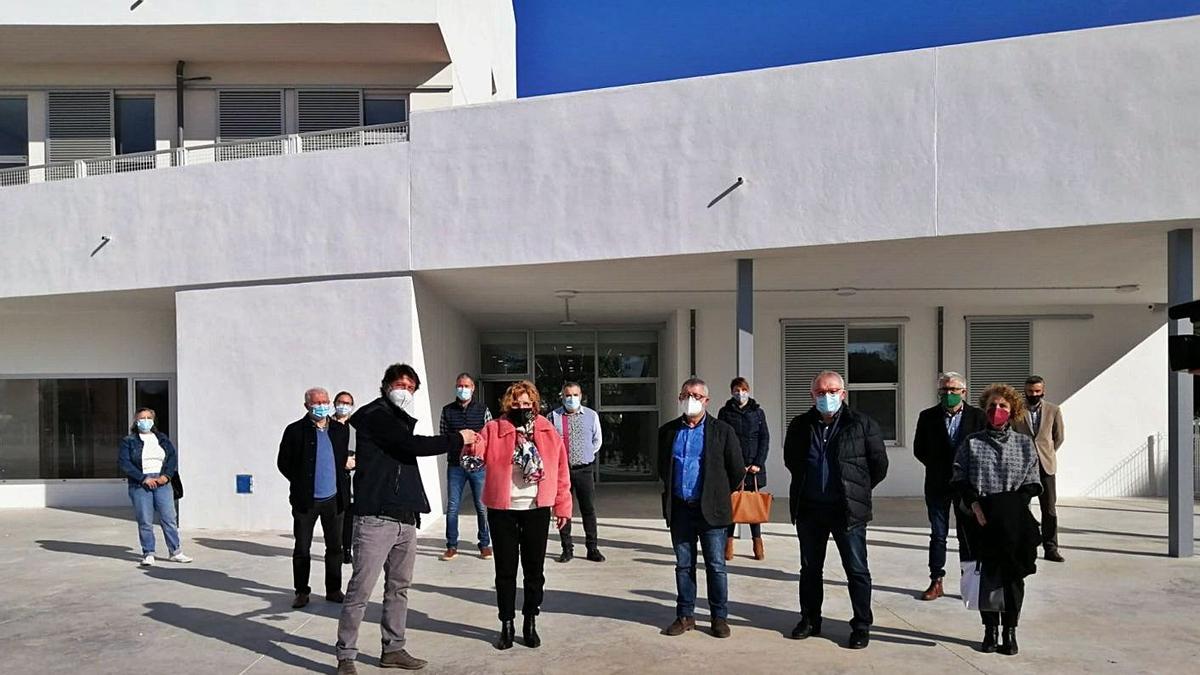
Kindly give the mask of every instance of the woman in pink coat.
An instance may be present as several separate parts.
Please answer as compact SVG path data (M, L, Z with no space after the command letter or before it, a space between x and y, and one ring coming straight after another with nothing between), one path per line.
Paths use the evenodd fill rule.
M550 519L553 511L557 529L564 527L572 515L569 468L563 442L551 423L537 413L540 397L536 387L527 380L510 385L503 398L500 417L486 424L472 447L463 450L461 463L468 471L486 468L483 497L493 541L497 596L501 630L496 649L507 649L513 646L517 566L519 561L524 573L523 635L526 646L536 649L541 643L534 624L543 598L545 557Z

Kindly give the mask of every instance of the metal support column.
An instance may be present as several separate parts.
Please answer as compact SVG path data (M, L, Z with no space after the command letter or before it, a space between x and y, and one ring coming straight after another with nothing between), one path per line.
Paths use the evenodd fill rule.
M753 307L753 259L737 259L736 322L736 375L745 378L753 384L754 378Z
M1191 557L1194 553L1194 509L1193 460L1194 447L1193 430L1193 376L1187 373L1170 372L1168 376L1168 486L1169 518L1168 547L1170 557ZM1167 241L1167 268L1168 304L1173 305L1193 301L1193 232L1190 228L1169 231ZM1168 335L1180 335L1193 333L1192 323L1187 320L1168 320Z

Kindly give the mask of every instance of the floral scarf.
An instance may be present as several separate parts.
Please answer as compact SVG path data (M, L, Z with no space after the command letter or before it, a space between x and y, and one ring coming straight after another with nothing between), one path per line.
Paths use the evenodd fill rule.
M513 464L520 467L525 481L530 484L540 483L544 476L544 468L542 459L532 440L534 433L536 414L527 415L527 423L516 427L517 438L514 445L513 458Z

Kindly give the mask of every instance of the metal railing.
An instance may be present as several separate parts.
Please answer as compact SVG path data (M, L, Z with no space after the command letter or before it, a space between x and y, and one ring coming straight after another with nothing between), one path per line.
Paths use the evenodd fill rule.
M185 166L263 157L404 142L408 140L408 123L392 123L241 140L196 146L81 160L0 169L0 188L44 182L75 179L99 175Z

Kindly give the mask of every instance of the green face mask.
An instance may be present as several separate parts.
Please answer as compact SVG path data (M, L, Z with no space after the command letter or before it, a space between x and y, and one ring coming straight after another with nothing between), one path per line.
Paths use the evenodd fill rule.
M940 395L942 405L947 409L955 409L962 401L962 394L947 392Z

